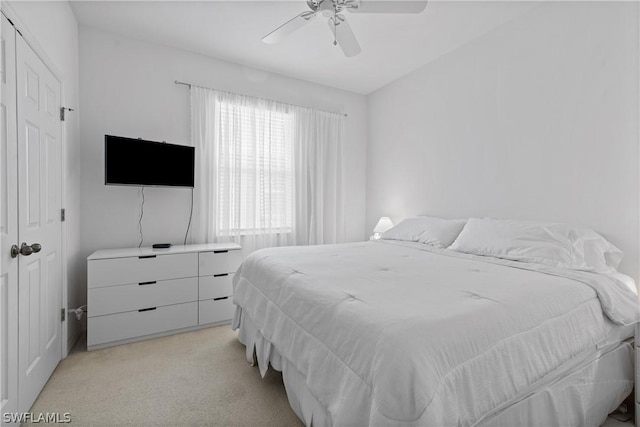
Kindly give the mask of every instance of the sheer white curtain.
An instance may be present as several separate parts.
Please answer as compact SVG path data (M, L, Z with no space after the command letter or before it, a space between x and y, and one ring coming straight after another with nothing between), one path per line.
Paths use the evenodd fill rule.
M344 116L305 108L295 108L293 113L295 166L295 210L296 244L314 244L345 242L345 227L344 200L345 196L343 162L343 148Z
M339 115L247 96L191 86L192 136L196 151L196 174L192 242L236 241L249 251L265 247L299 244L317 244L343 242L345 237L344 202L344 178L342 157L344 118Z

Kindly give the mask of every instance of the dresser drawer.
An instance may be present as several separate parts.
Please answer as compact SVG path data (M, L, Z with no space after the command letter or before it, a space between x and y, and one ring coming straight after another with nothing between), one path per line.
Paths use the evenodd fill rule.
M160 280L193 277L198 276L198 254L194 253L184 254L156 255L149 256L90 260L88 264L88 287L93 288L107 286L120 285Z
M192 302L162 307L158 307L154 310L144 311L135 311L109 315L88 318L88 333L87 344L91 346L143 336L171 330L185 328L197 325L197 302Z
M99 316L130 311L136 311L140 309L198 301L198 277L168 280L153 282L95 288L89 288L88 293L89 317Z
M234 315L235 308L232 297L227 297L226 299L199 301L199 324L205 324L226 321L231 321Z
M212 299L222 297L233 296L233 291L232 282L233 274L228 274L223 276L205 276L199 278L199 299L201 300Z
M226 251L219 251L203 252L199 253L199 272L200 276L207 276L228 273L234 273L242 262L242 255L240 250L230 250Z

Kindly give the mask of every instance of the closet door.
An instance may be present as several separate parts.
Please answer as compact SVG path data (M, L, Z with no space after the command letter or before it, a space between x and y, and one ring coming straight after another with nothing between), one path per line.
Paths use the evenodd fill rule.
M16 38L17 89L18 181L18 238L28 248L18 257L19 299L19 373L18 382L20 411L28 411L62 357L61 324L62 291L61 246L61 160L60 83L18 34Z
M11 257L11 248L18 240L17 201L17 148L16 125L16 74L15 41L16 33L14 28L5 17L1 14L0 61L0 207L0 414L17 412L18 406L18 284L18 258Z

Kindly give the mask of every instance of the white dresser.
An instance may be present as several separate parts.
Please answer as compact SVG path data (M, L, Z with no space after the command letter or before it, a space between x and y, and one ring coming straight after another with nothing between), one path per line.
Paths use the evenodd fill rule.
M230 322L233 316L234 306L232 302L232 276L242 261L241 248L235 244L202 244L198 245L180 245L165 249L139 248L100 250L88 257L88 307L87 346L89 350Z

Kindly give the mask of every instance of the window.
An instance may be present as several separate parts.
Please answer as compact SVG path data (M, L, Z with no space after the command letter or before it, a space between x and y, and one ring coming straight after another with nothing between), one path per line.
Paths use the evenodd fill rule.
M289 114L266 105L243 105L239 103L219 102L217 106L218 113L217 140L217 178L218 204L217 209L219 234L226 235L269 234L291 233L293 229L293 152L291 132L291 118Z
M230 92L214 90L191 85L192 138L196 151L196 182L194 198L194 219L193 236L203 241L216 242L235 241L248 251L274 246L333 243L345 241L345 180L343 150L345 119L343 115Z

